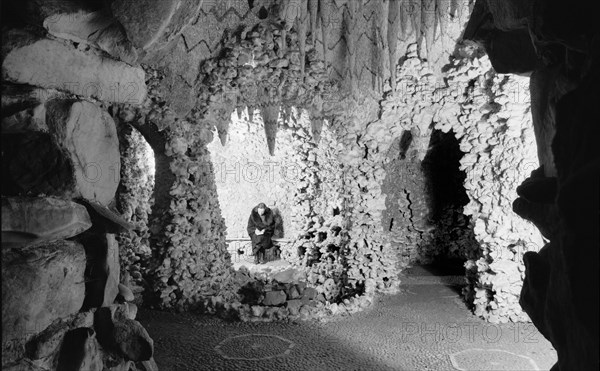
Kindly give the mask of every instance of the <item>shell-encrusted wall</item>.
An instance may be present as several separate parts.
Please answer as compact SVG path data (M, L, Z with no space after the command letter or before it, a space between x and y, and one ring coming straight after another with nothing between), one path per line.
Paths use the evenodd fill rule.
M194 124L183 120L177 122L169 128L169 134L165 153L171 157L170 169L175 176L175 181L170 191L171 199L169 213L171 220L165 231L162 249L155 274L157 278L155 290L160 293L160 306L181 309L190 309L201 304L206 297L217 296L230 300L236 295L233 285L231 260L225 244L225 224L220 210L213 169L205 164L210 164L210 155L203 140Z
M197 99L202 119L212 126L216 127L222 143L225 143L230 117L234 110L248 108L251 116L255 108L259 109L265 123L265 129L270 152L276 150L273 146L277 130L276 117L281 107L300 107L311 108L318 112L322 111L324 95L335 89L332 83L327 79L325 63L319 59L315 49L308 43L305 50L306 54L304 59L300 58L297 36L294 32L287 33L279 23L257 24L254 28L232 36L225 41L221 57L203 61L200 71Z
M451 129L459 140L460 148L465 154L461 160L461 168L466 174L464 186L471 202L464 207L464 214L470 216L469 226L462 226L463 234L447 234L448 242L455 245L453 254L468 260L466 267L469 273L470 286L464 291L467 298L472 303L477 314L491 321L527 320L518 303L518 296L522 282L524 267L521 257L525 251L537 250L542 243L541 236L531 223L524 221L512 212L511 202L516 196L516 187L538 164L529 110L528 84L525 78L495 74L486 57L478 55L472 46L465 45L450 65L446 74L447 82L436 79L427 65L410 47L397 72L396 90L389 92L382 103L379 119L361 119L368 123L364 129L345 143L348 153L353 153L359 169L369 169L375 174L389 159L386 155L393 143L408 130L413 138L407 151L421 161L426 155L433 127L448 133ZM370 197L377 196L378 191L363 174L355 174L356 183L361 184L360 191L371 186ZM389 237L396 243L413 244L415 240L399 239L393 232ZM362 209L357 220L368 219L377 214ZM421 232L433 231L426 225L421 225ZM347 156L343 164L352 164L352 156ZM428 254L417 245L417 255ZM374 176L375 184L381 184L381 180ZM412 212L411 219L420 216ZM349 272L356 274L356 270L350 268ZM353 221L353 234L357 228ZM404 205L407 210L412 205Z
M492 322L529 321L518 302L525 271L522 256L526 251L538 251L543 245L542 236L533 224L521 218L512 211L513 200L517 198L516 187L539 166L530 110L529 78L495 73L487 57L476 59L454 60L448 74L449 84L469 87L463 90L467 99L461 102L459 110L439 111L436 127L444 131L452 129L460 140L461 150L466 153L461 162L461 167L466 173L465 187L471 201L465 208L464 213L471 216L475 235L480 245L480 258L468 260L466 266L470 283L465 290L466 299L473 302L475 313Z
M154 154L146 141L140 133L127 124L119 127L119 140L121 155L121 180L117 194L118 207L125 219L136 226L135 230L121 233L115 236L120 246L119 253L120 257L121 275L130 275L130 282L138 287L142 287L141 281L143 276L147 274L148 261L151 256L150 241L149 243L150 233L148 227L148 222L153 202L154 178Z

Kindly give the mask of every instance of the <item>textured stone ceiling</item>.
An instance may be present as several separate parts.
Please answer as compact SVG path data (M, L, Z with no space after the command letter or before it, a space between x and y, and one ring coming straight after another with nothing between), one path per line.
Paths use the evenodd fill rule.
M178 113L186 113L193 104L189 98L196 83L202 61L219 56L223 40L233 33L250 28L263 20L272 21L284 20L286 32L297 32L299 44L303 45L303 38L313 41L319 58L327 61L329 78L360 87L382 92L384 81L390 77L398 58L404 55L409 44L418 42L420 55L436 66L438 72L448 61L472 8L472 2L467 0L393 0L379 1L371 0L349 1L320 0L250 1L240 0L224 1L208 0L203 2L197 14L183 30L167 47L147 52L142 61L167 71L167 77L163 82L163 88L170 93L170 102Z

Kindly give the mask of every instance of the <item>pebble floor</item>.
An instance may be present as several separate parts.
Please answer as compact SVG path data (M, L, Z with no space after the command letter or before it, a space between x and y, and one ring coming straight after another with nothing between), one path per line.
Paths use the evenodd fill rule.
M464 278L425 267L416 267L403 271L400 294L383 296L367 311L322 323L314 322L284 323L251 323L229 322L213 317L188 313L177 314L141 309L138 318L154 340L156 361L160 371L233 370L473 370L549 370L556 361L556 353L549 342L530 324L491 324L477 318L468 311L459 294Z

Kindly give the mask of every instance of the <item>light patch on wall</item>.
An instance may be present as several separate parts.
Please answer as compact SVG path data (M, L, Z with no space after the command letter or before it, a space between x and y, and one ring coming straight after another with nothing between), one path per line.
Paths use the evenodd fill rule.
M149 178L154 179L156 167L155 166L155 160L154 153L150 145L147 141L143 140L140 142L142 143L143 153L143 159L147 169L149 176Z
M257 110L253 113L251 121L246 108L239 116L235 111L231 117L226 144L223 147L216 132L212 142L207 146L210 153L221 211L227 227L227 238L248 237L246 231L247 221L252 208L262 201L273 209L277 209L283 218L283 229L281 237L292 237L294 232L290 230L291 212L295 184L300 173L300 168L292 159L293 152L291 131L286 129L280 116L274 157L269 155L263 120Z

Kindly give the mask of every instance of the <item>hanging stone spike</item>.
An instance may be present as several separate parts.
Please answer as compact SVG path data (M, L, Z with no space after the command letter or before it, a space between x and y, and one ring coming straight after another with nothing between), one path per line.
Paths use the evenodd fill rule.
M375 58L376 62L373 62L373 68L375 72L372 76L372 90L381 93L381 91L379 88L379 81L381 74L380 66L382 57L382 47L381 43L380 38L381 37L379 28L375 24L377 20L377 16L373 16L372 18L374 34L372 39L375 40L375 44L376 50L374 58Z
M276 105L269 105L261 108L261 114L263 118L264 125L267 142L269 153L272 157L274 155L277 131L278 127L278 122L280 107Z
M313 141L316 145L320 142L322 129L323 125L323 118L321 117L316 117L311 119L311 130Z
M296 18L298 33L298 41L300 56L300 62L302 82L304 80L305 65L306 47L306 35L308 28L309 17L308 16L308 0L300 0L300 15Z
M230 124L230 120L223 120L222 118L217 121L216 129L217 128L218 135L220 139L222 146L225 146L227 142L228 133L228 129Z
M410 24L412 21L410 17L411 13L409 13L412 0L398 0L399 5L398 3L399 15L402 34L401 32L401 40L405 41L410 32Z
M282 21L287 21L287 15L288 7L290 3L290 0L280 0L279 11L279 19Z
M311 38L312 46L314 49L315 45L315 42L317 26L318 4L318 0L308 0L309 2L310 21L311 29Z
M216 111L216 122L217 122L216 126L219 137L222 145L225 146L227 142L228 134L228 130L230 125L233 112L235 109L233 105L229 107L222 107Z
M349 71L349 79L351 86L352 94L355 95L355 71L356 49L356 44L355 40L356 32L357 27L356 26L358 15L357 17L358 11L356 1L351 1L347 3L348 6L346 15L348 20L347 23L349 26L346 31L346 37L348 49L349 59L348 67Z
M381 15L380 20L381 24L380 33L380 40L382 47L380 51L380 66L379 64L380 74L379 78L380 82L380 92L383 92L383 82L385 79L385 57L389 55L388 32L389 6L390 0L381 0Z
M280 36L279 49L284 56L286 52L287 42L286 44L287 31L289 26L287 22L288 20L288 11L290 0L282 0L280 6L280 20L285 21L285 25L280 32Z
M409 7L409 11L410 11L412 15L411 20L412 27L414 32L416 41L418 46L420 45L421 37L421 29L422 21L421 8L422 8L421 4L422 0L415 1L411 0Z
M464 7L467 5L466 2L462 1L457 1L456 9L457 13L456 12L458 19L461 19L463 15ZM469 10L472 11L475 3L474 1L473 4L469 4Z
M388 15L390 22L387 35L389 47L390 78L391 83L392 91L395 91L396 87L396 65L397 59L396 54L398 41L397 39L400 26L400 0L389 0L389 11Z
M327 61L328 51L328 36L330 20L331 14L330 13L332 4L330 4L330 0L320 0L320 10L321 26L323 49L323 58L325 67L325 71L328 72L328 65Z
M284 56L287 51L287 44L286 37L287 39L287 34L297 22L301 15L301 8L304 3L304 0L286 0L284 4L285 6L285 26L281 33L283 42L283 49L282 49ZM298 27L295 28L298 30Z
M440 39L444 35L447 29L448 22L448 18L450 15L450 3L446 0L436 0L436 23L439 24L439 33ZM437 24L436 27L437 30Z
M254 115L255 107L253 106L248 106L248 114L249 120L250 122L254 122L253 117L254 119Z
M422 9L421 9L423 33L425 38L426 44L427 57L429 58L430 52L431 52L434 39L436 21L436 0L422 0Z
M244 108L245 107L239 106L236 107L237 116L239 120L242 120L242 116Z
M450 14L453 18L457 16L460 6L460 0L451 0L450 5L450 10L449 12Z

